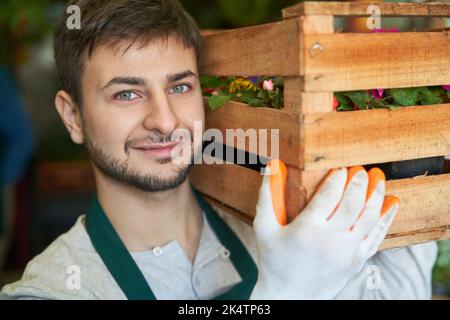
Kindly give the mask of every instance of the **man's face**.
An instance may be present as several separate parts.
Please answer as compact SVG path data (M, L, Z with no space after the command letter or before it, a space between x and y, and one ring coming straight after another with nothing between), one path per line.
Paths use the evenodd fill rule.
M186 163L179 164L170 157L178 150L189 148L193 154L200 151L201 145L193 146L192 140L172 141L172 135L176 129L188 129L193 137L194 121L204 121L203 102L197 68L195 50L186 48L174 38L170 37L167 41L155 41L143 46L137 42L125 51L130 42L126 41L113 47L105 45L98 47L86 62L81 81L83 101L82 106L83 132L85 142L93 162L102 173L118 181L145 191L161 191L175 188L185 181L190 164Z

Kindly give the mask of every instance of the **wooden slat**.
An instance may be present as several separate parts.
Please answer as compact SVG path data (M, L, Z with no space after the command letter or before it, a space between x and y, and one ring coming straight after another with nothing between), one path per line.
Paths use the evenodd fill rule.
M430 230L426 230L421 232L416 232L404 234L392 234L387 236L387 237L381 245L379 249L380 251L383 250L402 247L407 246L424 243L432 241L436 241L445 240L450 238L450 229L447 229L447 227L443 227L439 228L435 228Z
M447 225L450 225L450 174L442 174L444 175L427 176L405 179L388 181L386 184L386 193L399 197L401 202L399 212L395 222L389 233L399 233L408 232L416 230L424 230Z
M425 176L420 176L407 179L391 180L386 182L386 193L400 198L400 209L395 221L390 230L390 234L398 234L411 236L411 232L428 230L450 225L450 174L441 174L443 175ZM308 174L302 171L302 178L307 177L311 180L302 183L306 190L307 202L311 198L320 182L328 171L313 171Z
M448 239L450 238L450 229L445 226L417 232L400 233L394 234L389 234L380 246L379 251L424 243L432 241L438 241ZM254 220L250 217L208 196L204 195L203 196L212 206L220 209L251 226Z
M369 16L373 13L367 13L368 5L375 4L379 6L383 17L398 16L406 16L439 17L450 17L450 4L436 3L427 3L423 4L411 3L400 3L366 2L342 2L332 1L318 2L308 1L283 9L283 18L286 19L304 15L322 15L327 14L337 16Z
M295 76L299 74L299 23L297 19L279 22L209 34L205 35L202 54L200 73L210 75L255 76L262 75Z
M249 216L244 214L237 210L227 205L222 202L215 199L205 194L202 194L202 196L208 203L214 207L224 211L249 225L253 225L253 218Z
M405 179L388 181L386 185L387 194L398 196L401 202L400 210L395 222L391 229L390 233L402 233L439 227L450 224L450 203L448 195L450 194L450 174L427 176ZM261 175L257 172L234 165L212 165L210 166L197 166L194 170L192 177L193 184L203 193L249 216L254 217L259 187L261 183ZM296 169L290 168L291 175L287 189L292 188L300 190L299 180L299 173ZM291 211L295 216L294 206L288 205Z
M400 108L394 111L383 109L360 111L321 113L305 115L301 128L304 132L304 169L309 170L314 170L366 164L371 164L439 156L450 154L450 104Z
M229 102L221 108L212 111L207 107L205 111L206 115L206 129L212 128L219 129L223 134L224 140L226 137L226 129L241 129L245 132L249 129L267 129L268 144L267 148L267 152L270 157L272 142L270 138L271 129L279 129L279 152L280 158L287 164L296 167L301 166L300 153L300 122L298 113L268 108L256 108L237 102ZM247 142L246 142L245 151L252 151ZM234 141L224 141L224 143L231 146ZM258 141L259 146L259 131L257 131ZM234 145L237 146L237 141Z
M329 91L319 92L304 92L304 80L300 77L296 78L284 78L284 108L290 111L290 110L304 114L308 114L322 112L329 112L333 111L333 92Z
M388 181L386 185L387 194L398 196L401 202L400 210L389 232L389 236L382 248L388 248L413 244L450 237L449 232L444 230L450 223L450 174L428 176ZM198 166L194 169L191 179L195 187L205 194L222 204L222 209L228 212L233 211L234 215L251 224L250 220L254 217L261 177L257 172L232 165ZM298 173L294 168L289 182L288 191L290 187L301 191L301 187L293 176L298 177ZM294 212L300 212L296 204L288 203L288 207L290 220L295 216ZM240 216L241 212L246 217Z
M334 33L334 20L332 15L313 15L311 16L304 16L300 18L300 32L304 34L312 33L315 34L321 33L320 34Z
M192 183L199 191L208 196L250 217L254 217L255 213L259 190L262 181L262 177L259 172L255 171L231 164L225 165L196 165L192 170L190 177ZM300 209L300 199L297 194L300 189L300 170L288 166L288 175L286 201L287 213L290 218L296 216Z
M304 91L344 91L380 88L393 88L438 85L450 83L450 41L448 32L406 32L404 33L376 33L366 34L362 33L310 34L302 36L304 43L302 56L304 83ZM319 43L321 49L311 49Z

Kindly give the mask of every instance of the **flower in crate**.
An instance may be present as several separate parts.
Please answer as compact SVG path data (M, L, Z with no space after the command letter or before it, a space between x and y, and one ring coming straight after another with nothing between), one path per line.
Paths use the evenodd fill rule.
M265 80L263 83L263 89L268 90L266 91L272 92L274 89L274 84L272 80Z
M247 78L255 85L257 85L259 81L259 77L254 76L252 77Z
M449 91L450 89L450 85L444 85L441 87L445 90Z
M229 92L232 94L236 92L237 91L248 90L252 90L256 91L258 89L257 86L255 86L251 80L246 78L237 78L230 83Z
M257 77L229 77L201 76L201 82L204 96L208 97L208 104L211 109L214 110L224 105L229 101L235 101L247 104L256 107L262 107L281 108L283 104L283 94L284 82L282 78L278 77L261 76Z
M373 89L371 90L370 91L371 95L374 99L379 100L383 99L384 89Z
M208 95L213 93L215 90L214 88L204 88L203 91L203 93Z

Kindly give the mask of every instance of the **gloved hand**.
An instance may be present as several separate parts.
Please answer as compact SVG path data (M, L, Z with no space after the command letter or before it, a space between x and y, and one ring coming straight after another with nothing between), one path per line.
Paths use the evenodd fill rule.
M331 170L305 209L290 223L286 225L286 215L284 201L284 191L287 173L285 165L276 159L269 163L269 169L278 171L275 175L264 176L260 190L254 226L258 248L258 279L250 299L331 299L336 297L352 277L361 270L367 260L375 254L395 216L399 206L399 198L385 195L385 176L380 169L374 168L367 172L362 166Z

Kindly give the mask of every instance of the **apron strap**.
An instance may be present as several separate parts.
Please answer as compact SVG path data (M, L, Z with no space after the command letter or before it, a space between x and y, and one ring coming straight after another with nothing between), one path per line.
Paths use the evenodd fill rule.
M96 196L92 196L91 205L86 218L86 229L96 250L100 256L109 271L123 292L129 300L156 300L155 296L142 273L123 243L101 207Z
M100 256L109 271L125 295L130 300L157 300L145 278L104 212L96 196L94 196L86 218L86 229L94 247ZM245 247L231 229L202 197L194 188L193 190L194 194L208 221L219 240L230 252L230 258L234 266L239 273L242 281L227 292L213 299L220 300L248 300L256 282L258 273L256 265Z

